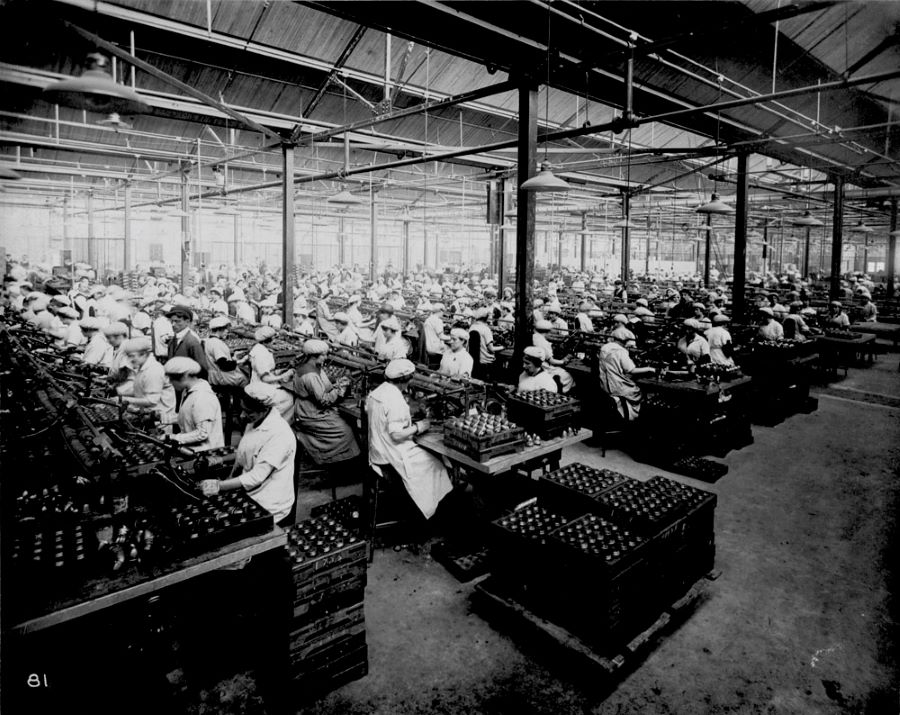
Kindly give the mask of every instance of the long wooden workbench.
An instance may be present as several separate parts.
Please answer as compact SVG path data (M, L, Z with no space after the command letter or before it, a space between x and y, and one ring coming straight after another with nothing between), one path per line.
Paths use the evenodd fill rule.
M435 433L425 434L416 438L417 444L430 451L470 470L486 475L495 475L508 472L521 465L572 445L585 441L591 437L592 431L585 429L579 429L574 435L567 437L561 437L544 441L539 445L531 447L510 454L494 457L482 463L459 451L447 446L444 442L442 435Z
M272 532L247 538L198 555L153 567L131 567L120 574L88 580L69 593L61 593L46 601L41 600L41 595L33 594L26 604L21 604L21 612L8 613L6 617L12 621L11 631L20 634L35 632L144 596L222 568L234 565L252 557L287 545L287 535L281 528L274 526Z

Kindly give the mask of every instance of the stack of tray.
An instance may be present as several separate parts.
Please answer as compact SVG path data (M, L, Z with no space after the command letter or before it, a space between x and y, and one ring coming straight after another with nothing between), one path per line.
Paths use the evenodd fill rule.
M547 590L554 582L547 578L552 559L547 550L548 539L555 531L570 521L562 514L547 508L538 500L533 500L512 513L492 522L488 535L490 554L491 574L503 581L508 588L537 610L541 610L547 599Z
M517 451L525 443L525 430L519 426L497 416L478 415L451 419L444 423L444 442L447 446L462 452L479 461L485 461L493 457Z
M651 546L647 539L628 528L594 514L588 514L568 524L556 532L549 542L556 572L554 581L558 586L557 598L552 602L554 620L589 642L615 649L657 619L659 611L653 593L654 565Z
M536 434L543 439L552 439L558 437L567 429L573 426L581 410L580 403L571 397L543 390L521 393L509 396L508 411L509 419L515 422L528 432Z
M601 496L598 501L605 516L617 522L630 527L651 540L655 566L657 589L660 598L670 601L682 594L698 579L713 568L715 557L714 514L717 501L716 495L657 475L647 482L628 481Z
M299 692L321 694L365 675L368 669L364 614L364 595L366 582L367 544L339 521L327 515L320 515L297 525L289 531L288 552L290 557L295 591L290 646L291 670L293 681Z
M596 498L629 479L625 476L605 469L598 469L579 463L573 463L540 477L538 487L542 503L562 513L575 515L596 512L598 508Z

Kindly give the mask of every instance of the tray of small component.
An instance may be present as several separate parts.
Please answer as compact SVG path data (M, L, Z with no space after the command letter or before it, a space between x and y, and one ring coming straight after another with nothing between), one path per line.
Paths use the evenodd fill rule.
M591 513L597 510L596 498L630 479L624 475L605 469L599 469L580 463L572 463L539 478L538 491L543 504L555 507L566 513Z
M542 587L548 585L546 577L551 560L547 552L547 545L552 534L571 520L555 510L545 507L538 499L530 501L513 512L492 522L488 531L487 539L492 573L512 587L538 597Z
M587 514L564 525L551 535L549 542L553 553L558 555L561 563L577 567L580 573L579 579L589 582L599 579L607 580L620 573L646 554L648 539L629 527L595 514Z
M177 548L191 551L204 550L271 531L274 525L272 515L260 506L241 489L202 498L192 502L170 507L163 523L172 544Z
M25 524L17 529L12 541L11 567L19 576L34 579L47 588L51 584L84 577L97 567L97 556L98 546L94 529L73 519L53 519Z
M118 421L122 419L123 414L116 405L99 402L88 402L81 405L81 407L89 421L94 424L99 424Z
M691 514L703 514L708 516L710 528L717 499L716 495L657 475L647 482L629 480L597 498L602 513L618 523L624 524L647 536L662 538L668 538L670 528L676 527L680 518Z
M502 454L513 452L525 442L525 430L502 416L481 413L448 419L444 424L444 443L451 448L456 449L478 460L484 460Z
M344 526L354 534L358 534L363 528L364 511L362 501L358 495L354 494L313 507L310 512L312 518L324 516L335 520Z
M237 351L248 351L256 345L256 341L252 338L239 336L230 335L223 340L233 355Z
M297 524L288 531L288 552L291 558L293 577L296 584L311 579L318 573L349 563L356 563L367 557L367 543L338 520L329 515L320 515Z
M696 366L695 377L713 381L716 380L726 382L734 380L742 377L742 373L739 367L723 365L712 363Z
M539 390L514 394L509 396L507 405L509 417L517 423L523 425L526 429L541 428L563 419L573 417L581 411L580 402L566 395L555 393L545 390Z
M858 341L863 338L863 334L843 329L824 329L824 336L831 339L850 341Z
M792 359L801 356L805 352L800 348L808 342L788 339L779 339L777 340L759 340L753 346L753 352L759 356L781 359Z

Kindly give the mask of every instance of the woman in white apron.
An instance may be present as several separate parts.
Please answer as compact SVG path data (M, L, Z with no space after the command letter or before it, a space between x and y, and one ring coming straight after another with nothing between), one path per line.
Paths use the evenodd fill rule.
M369 462L374 466L390 465L396 470L412 500L427 520L433 516L442 498L452 491L452 486L448 473L440 460L414 442L415 435L426 432L430 425L426 419L413 424L409 407L402 395L415 371L414 363L405 359L396 359L389 362L385 370L386 381L367 396L366 407L369 424Z

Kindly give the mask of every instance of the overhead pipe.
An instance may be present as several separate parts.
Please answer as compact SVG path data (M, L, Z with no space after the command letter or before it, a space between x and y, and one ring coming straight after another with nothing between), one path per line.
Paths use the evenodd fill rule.
M857 78L792 89L761 96L719 103L634 119L629 124L633 127L659 121L666 117L681 116L749 105L770 100L778 97L795 96L805 93L830 90L887 80L900 76L900 69L858 77ZM354 175L452 159L475 154L484 153L517 146L517 138L473 148L469 147L451 151L354 168L344 172L340 171L295 178L294 185L323 180L332 180ZM599 125L551 132L537 137L537 143L560 140L609 130L620 131L626 128L621 117ZM281 181L271 181L257 184L229 189L227 195L267 189L279 186ZM217 195L217 192L207 192L193 198L204 198ZM163 200L166 204L176 199Z

